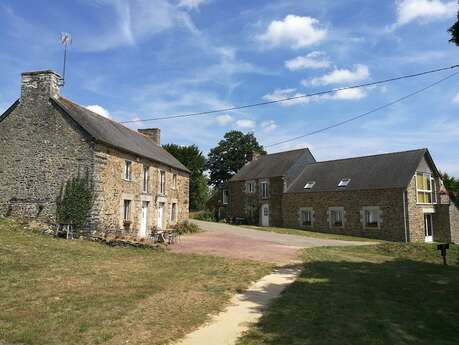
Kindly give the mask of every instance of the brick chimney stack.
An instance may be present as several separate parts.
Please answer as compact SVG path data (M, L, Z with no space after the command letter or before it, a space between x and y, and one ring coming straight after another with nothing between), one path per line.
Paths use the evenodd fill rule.
M138 132L146 136L154 143L159 146L160 144L160 129L158 128L147 128L145 129L138 129Z
M20 103L26 103L33 102L46 103L50 97L55 98L59 96L59 86L61 79L60 75L51 70L44 70L46 71L25 72L21 74L21 90Z

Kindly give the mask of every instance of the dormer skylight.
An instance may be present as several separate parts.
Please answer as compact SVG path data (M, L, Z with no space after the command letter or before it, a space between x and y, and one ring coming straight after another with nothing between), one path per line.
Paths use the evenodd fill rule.
M314 186L316 182L314 181L309 181L305 184L304 189L310 189Z
M338 187L344 187L348 186L349 182L350 184L351 179L349 178L342 178L338 185Z

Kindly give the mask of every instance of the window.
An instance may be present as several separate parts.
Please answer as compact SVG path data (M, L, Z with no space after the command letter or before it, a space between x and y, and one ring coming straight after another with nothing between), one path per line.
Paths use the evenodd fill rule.
M229 191L227 190L223 190L223 194L222 199L224 205L227 205L229 200Z
M174 173L172 177L172 188L175 190L177 186L177 174Z
M331 227L342 227L344 224L344 208L338 207L334 208L330 208L329 211L329 223Z
M305 184L304 189L310 189L315 185L315 181L309 181Z
M363 222L364 228L379 228L381 223L381 212L379 208L380 207L364 207L362 211L363 215Z
M436 199L435 182L431 175L426 173L416 173L416 179L417 199L417 203L422 204L429 204L436 203Z
M159 191L161 195L164 195L166 190L166 175L165 171L160 170L160 181Z
M310 208L302 208L304 209L300 209L300 225L303 226L311 226L313 222L313 210Z
M341 180L338 185L338 187L344 187L348 186L351 180L350 178L345 178L341 179Z
M123 219L125 222L130 221L130 216L131 200L124 200L123 213Z
M143 191L144 193L148 193L149 191L149 168L148 166L144 166L143 169Z
M124 180L129 181L131 181L132 173L131 174L132 166L132 162L130 161L125 161L124 170Z
M267 199L268 197L268 182L261 182L261 195L263 199Z
M254 193L255 191L255 182L253 181L248 181L250 182L246 182L246 192L249 193Z
M175 222L177 217L177 205L176 203L172 203L171 210L171 222Z

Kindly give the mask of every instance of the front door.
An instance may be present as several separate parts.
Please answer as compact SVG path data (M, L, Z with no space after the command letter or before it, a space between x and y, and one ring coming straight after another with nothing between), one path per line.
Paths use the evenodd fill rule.
M425 236L425 242L432 242L433 240L433 229L432 214L430 213L427 213L425 214L424 215Z
M269 205L267 204L263 204L261 208L261 220L262 226L269 226Z
M145 238L147 233L148 219L148 207L149 203L145 201L142 202L141 217L140 228L138 236L141 238Z
M164 203L159 203L158 212L157 224L157 228L161 230L162 228L163 230L163 226L164 210Z

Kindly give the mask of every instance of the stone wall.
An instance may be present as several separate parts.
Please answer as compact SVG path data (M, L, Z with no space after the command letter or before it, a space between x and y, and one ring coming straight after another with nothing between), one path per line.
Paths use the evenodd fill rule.
M393 241L405 241L405 232L403 210L403 202L402 189L383 189L379 190L345 191L323 192L285 193L282 201L284 226L291 228L301 228L313 231L358 236ZM379 207L381 214L381 224L380 228L364 228L362 221L362 212L363 207ZM330 227L327 212L330 207L344 207L344 223L343 227ZM311 208L313 211L313 224L309 227L304 227L300 225L300 208Z
M451 202L450 207L450 217L451 237L451 241L454 243L459 243L459 210L455 204Z
M189 213L189 178L188 174L163 165L159 163L148 160L98 144L96 151L95 166L95 201L93 211L93 215L96 224L95 228L100 232L127 233L137 236L140 226L142 202L148 202L148 215L147 228L149 233L153 227L157 226L157 214L160 203L164 203L163 228L167 228L178 222L188 219ZM125 229L123 222L123 206L124 200L131 200L130 227ZM159 195L159 169L166 171L166 192L164 196ZM132 162L132 177L130 182L123 179L124 165L126 160ZM143 166L149 166L149 184L148 193L143 192ZM177 203L177 218L174 224L170 219L172 203ZM177 189L172 188L173 173L177 173Z
M0 214L26 218L37 218L45 222L54 222L55 216L56 198L66 181L73 176L86 171L92 173L94 158L93 150L94 144L89 137L82 133L74 122L55 108L49 101L50 91L48 86L41 84L50 81L38 79L34 81L34 75L27 75L27 79L22 84L23 93L20 103L5 117L0 122L0 142L1 146L0 161ZM25 85L28 80L32 85Z
M249 193L245 191L245 185L246 181L237 181L229 183L229 196L228 215L231 217L249 218L246 210L248 206L253 206L256 211L255 224L261 224L260 208L262 204L269 204L270 216L269 222L271 226L282 226L282 205L283 183L282 177L274 177L274 178L251 180L255 182L255 193ZM265 181L268 183L268 198L264 199L262 197L260 183Z

